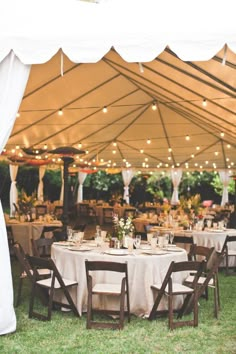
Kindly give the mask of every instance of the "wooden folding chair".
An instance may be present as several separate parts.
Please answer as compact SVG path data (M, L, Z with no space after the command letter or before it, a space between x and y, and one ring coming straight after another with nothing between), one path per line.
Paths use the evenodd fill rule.
M102 328L123 329L124 325L125 309L125 297L127 310L128 322L130 322L130 308L129 295L128 276L127 263L108 262L102 261L90 261L86 260L85 263L87 282L88 291L87 312L87 329L96 328ZM119 311L109 310L93 309L92 304L92 299L93 295L99 295L120 296L120 307ZM93 276L95 272L116 272L123 274L123 277L120 283L116 284L112 283L99 283L93 284ZM119 314L119 323L100 322L96 322L92 320L94 311L103 313L108 314Z
M149 320L153 320L156 316L158 314L157 310L161 300L165 294L168 298L168 312L169 328L172 329L179 327L186 326L198 326L198 305L197 282L202 273L204 266L204 261L200 262L196 261L191 261L175 262L173 261L170 265L162 284L155 284L151 286L152 289L158 291L154 304L149 316ZM178 296L180 295L185 296L184 302L182 307L185 308L191 299L193 299L193 320L183 321L174 321L174 317L173 300L174 296ZM177 283L173 281L172 276L178 272L194 272L194 279L193 283L191 287L187 286L182 283Z
M15 254L16 257L19 262L20 266L20 272L18 288L17 296L16 301L16 307L19 306L21 300L21 296L23 281L27 278L32 284L33 280L33 271L27 259L27 256L24 251L22 247L19 243L15 243L13 247ZM39 270L39 278L46 278L50 276L50 270L46 268ZM46 293L42 292L41 292L40 296L41 296L42 303L46 303L47 302L47 298Z
M224 254L221 253L214 250L214 251L211 256L208 260L206 264L205 269L201 276L198 280L197 282L198 292L198 298L203 295L206 291L207 288L213 288L214 292L214 314L216 318L218 318L218 314L220 307L219 283L218 276L218 269L220 264L224 258ZM185 281L184 284L191 287L195 286L195 280L193 276L194 275L189 275ZM185 311L185 309L182 309L182 315Z
M226 264L225 269L225 274L228 275L236 275L236 271L230 271L229 263L229 259L230 257L234 257L236 260L236 249L234 250L229 249L228 244L235 242L236 245L236 235L232 236L227 235L223 246L222 248L222 252L224 252L225 256L225 260ZM234 268L236 268L235 266Z
M53 307L54 304L65 308L71 309L76 316L80 316L69 292L69 288L79 285L77 281L62 278L55 264L52 259L48 258L42 258L31 256L26 256L33 270L33 278L31 295L29 309L29 318L35 317L35 318L46 321L50 321ZM35 299L38 294L38 289L47 289L49 293L49 299L47 307L47 314L46 316L34 310L34 305ZM48 268L51 272L50 278L44 279L39 279L39 270L43 268ZM67 299L68 303L61 302L54 299L54 295L56 291L62 291Z
M103 210L103 224L111 224L109 225L113 224L114 208L112 207L104 207Z
M51 247L54 241L55 241L54 238L49 238L51 239L45 238L39 238L37 239L31 239L31 240L33 255L37 257L46 257L50 258L51 254Z
M206 262L206 268L209 268L209 266L207 266L208 260L209 262L214 252L214 247L209 248L204 246L200 246L195 244L192 244L190 248L190 251L188 255L189 260L195 260L195 261L204 259ZM208 300L208 287L206 287L205 292L202 296L207 300Z

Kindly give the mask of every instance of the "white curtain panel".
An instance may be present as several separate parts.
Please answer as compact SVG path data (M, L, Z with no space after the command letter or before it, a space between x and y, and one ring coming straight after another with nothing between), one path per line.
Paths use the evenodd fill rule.
M134 175L134 171L131 169L125 169L127 170L122 170L122 175L124 186L124 192L123 199L127 202L125 203L129 204L129 185Z
M219 173L220 179L223 185L223 191L222 195L221 206L224 206L229 201L228 196L228 188L230 180L229 170L220 170Z
M64 196L64 168L65 167L61 166L61 187L60 198L60 202L64 203L63 202Z
M43 178L45 174L46 168L45 166L40 166L39 169L39 182L37 194L37 199L41 201L45 200L44 199L43 190Z
M12 51L0 64L0 146L0 152L2 151L8 139L13 127L18 109L22 99L30 71L30 66L22 64ZM13 290L12 281L10 260L5 222L1 202L0 204L0 277L1 281L0 300L0 335L10 333L16 330L16 318L13 303Z
M15 215L14 214L15 210L14 203L17 204L17 200L18 194L16 184L16 180L18 169L18 165L16 165L10 164L9 167L10 176L11 180L10 195L10 215L11 217Z
M178 193L178 189L182 176L182 169L175 169L171 170L171 178L173 186L173 192L171 200L171 204L174 205L178 204L179 200Z
M79 202L83 201L83 184L86 178L87 174L88 173L84 172L80 171L78 174L79 187L78 190L77 198L77 202Z

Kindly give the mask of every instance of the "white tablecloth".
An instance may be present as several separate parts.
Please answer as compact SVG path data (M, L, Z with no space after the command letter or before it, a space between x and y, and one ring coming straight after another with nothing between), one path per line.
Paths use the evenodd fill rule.
M211 247L215 247L216 251L221 251L227 235L236 235L236 230L234 229L230 229L222 231L220 230L216 230L212 229L211 231L196 231L194 230L192 234L193 234L194 243L195 243L200 246ZM229 257L229 264L232 268L232 266L236 266L236 257ZM233 243L229 243L229 250L236 250L236 242L231 242ZM224 266L224 262L220 265Z
M86 252L72 251L62 246L52 245L52 257L63 277L78 281L79 284L77 288L72 290L72 295L80 314L86 310L87 298L87 285L85 269L85 259L92 260L99 260L121 262L127 261L128 265L128 270L130 297L130 301L131 313L140 316L148 316L153 306L153 293L150 287L153 283L162 283L171 261L183 261L187 260L187 254L185 250L181 250L178 252L174 252L163 255L148 255L140 254L120 256L114 256L103 254L99 248L93 247L91 251ZM106 309L106 306L115 306L113 298L112 303L109 297L102 304ZM163 300L158 309L160 310L167 309L167 301ZM182 295L176 299L175 306L177 309L182 303ZM112 282L117 282L119 275L112 273L112 277L108 280ZM99 281L105 281L105 275L101 272L99 277ZM94 306L101 306L101 298L94 302ZM182 281L182 275L178 275L176 280ZM106 276L106 281L109 279Z
M7 223L7 226L11 226L15 242L19 242L22 246L25 252L32 255L31 239L38 239L41 235L44 226L47 226L52 227L50 226L61 227L62 225L63 224L59 221L56 222L49 223L41 222L29 222L19 223L21 222L15 223Z

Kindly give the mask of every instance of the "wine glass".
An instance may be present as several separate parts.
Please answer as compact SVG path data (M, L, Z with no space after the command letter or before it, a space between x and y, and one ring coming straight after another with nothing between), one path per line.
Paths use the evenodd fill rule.
M134 242L135 248L138 249L140 248L141 244L141 235L136 235Z
M174 238L174 234L171 230L171 232L169 232L169 243L172 245Z

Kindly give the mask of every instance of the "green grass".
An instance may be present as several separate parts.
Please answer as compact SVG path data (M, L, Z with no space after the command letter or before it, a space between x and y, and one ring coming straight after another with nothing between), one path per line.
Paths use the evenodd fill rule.
M236 353L236 303L235 299L236 289L236 277L225 277L223 273L220 276L221 303L222 304L218 321L213 316L213 295L210 291L209 301L200 300L199 325L197 328L185 327L170 331L168 328L167 318L163 318L150 322L148 320L139 318L132 316L130 324L126 323L123 331L113 330L86 330L86 317L84 314L81 318L77 318L71 313L63 313L59 311L53 311L51 322L43 322L28 318L29 286L25 285L23 291L23 300L21 305L16 309L17 323L17 329L15 333L0 337L0 353L7 354L20 353L24 354L53 353L99 353L103 354L108 353ZM14 286L17 286L16 269L16 263L14 260L13 264L14 282Z

